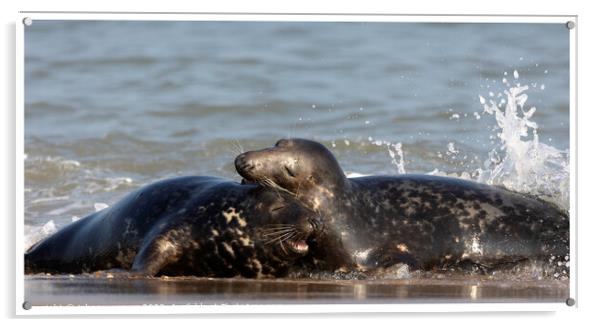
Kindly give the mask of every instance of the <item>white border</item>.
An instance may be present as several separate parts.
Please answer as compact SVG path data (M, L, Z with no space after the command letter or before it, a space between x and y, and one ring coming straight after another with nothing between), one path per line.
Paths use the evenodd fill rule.
M576 16L572 18L576 26L570 31L570 50L569 63L570 67L569 98L570 128L570 195L569 213L570 220L570 297L576 300L575 308L578 306L577 295L577 281L578 277L577 264L578 257L577 250L577 162L577 109L577 39L578 19Z
M247 313L293 313L368 312L427 312L508 311L551 311L572 310L578 307L577 290L577 178L577 87L577 16L565 15L534 16L488 15L405 15L371 14L362 15L352 14L273 14L187 13L108 13L20 12L16 20L16 174L16 300L16 315L131 314ZM458 303L414 304L319 304L263 305L179 305L77 306L36 306L28 310L23 309L24 295L24 264L23 260L24 246L24 70L24 26L22 22L25 17L31 18L35 24L35 20L121 20L144 21L288 21L311 22L402 22L461 23L565 23L573 20L576 25L570 32L570 226L570 273L570 297L576 300L577 305L570 307L563 303Z
M99 13L33 12L21 11L18 22L27 16L34 20L122 20L145 21L288 21L311 22L434 22L451 23L455 22L462 23L565 23L570 20L575 20L576 16L567 15L563 16L550 15L546 16L526 15L522 16L500 15L422 15L365 14L367 15L351 14L270 14L216 13L132 13L128 12L120 13Z

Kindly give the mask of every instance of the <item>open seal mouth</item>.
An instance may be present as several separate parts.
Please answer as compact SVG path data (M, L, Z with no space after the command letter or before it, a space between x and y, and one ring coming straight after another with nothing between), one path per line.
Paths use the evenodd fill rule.
M297 226L291 225L274 225L274 227L267 227L262 232L262 236L265 245L274 247L277 251L286 256L294 255L299 256L305 256L309 251L309 246L306 239L312 235L312 232L299 230Z
M286 240L285 243L286 247L291 251L297 254L304 255L308 253L309 247L305 240L294 240L296 241L290 240Z

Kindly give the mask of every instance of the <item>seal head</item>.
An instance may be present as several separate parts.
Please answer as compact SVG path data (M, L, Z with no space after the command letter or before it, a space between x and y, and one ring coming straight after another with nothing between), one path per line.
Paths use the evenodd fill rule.
M347 186L348 181L336 159L330 151L320 143L303 139L281 139L272 147L255 151L250 151L239 155L235 160L235 166L238 173L243 177L245 182L252 182L284 191L300 198L303 202L312 204L315 209L324 198L331 198L338 192L342 192Z
M297 201L281 196L276 196L269 192L264 192L267 194L262 196L271 198L269 199L260 199L258 203L263 204L267 203L269 207L267 211L266 221L255 223L257 231L258 237L267 248L273 248L274 254L284 259L290 260L292 258L306 256L309 250L308 241L318 236L322 228L322 223L320 218L313 212Z

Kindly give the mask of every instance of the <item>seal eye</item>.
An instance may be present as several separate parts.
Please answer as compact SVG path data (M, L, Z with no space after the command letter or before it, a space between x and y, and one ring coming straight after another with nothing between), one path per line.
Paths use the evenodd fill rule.
M285 169L289 176L294 178L295 177L296 177L292 170L287 166L284 166Z
M285 206L283 205L281 206L279 206L271 209L272 212L275 212L285 208Z
M282 147L286 146L290 144L290 141L286 139L281 139L274 145L277 147Z

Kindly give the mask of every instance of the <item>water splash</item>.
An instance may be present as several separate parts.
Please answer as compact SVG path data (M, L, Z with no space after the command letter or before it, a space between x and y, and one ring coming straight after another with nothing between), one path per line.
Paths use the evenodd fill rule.
M480 97L485 113L495 117L498 131L497 136L501 145L491 150L483 168L477 169L475 176L478 182L495 185L501 185L509 189L519 192L528 193L555 203L565 210L569 208L569 191L570 163L568 151L561 151L549 145L540 142L537 132L538 125L531 119L536 111L534 106L525 111L525 105L528 98L526 92L530 87L517 85L505 91L506 96L505 107L501 107L494 99L485 100L481 95Z
M385 146L391 159L391 161L396 167L399 174L405 174L406 172L404 165L404 159L402 147L402 142L393 143L388 141L378 140L374 140L370 137L369 139L372 144L379 146Z

